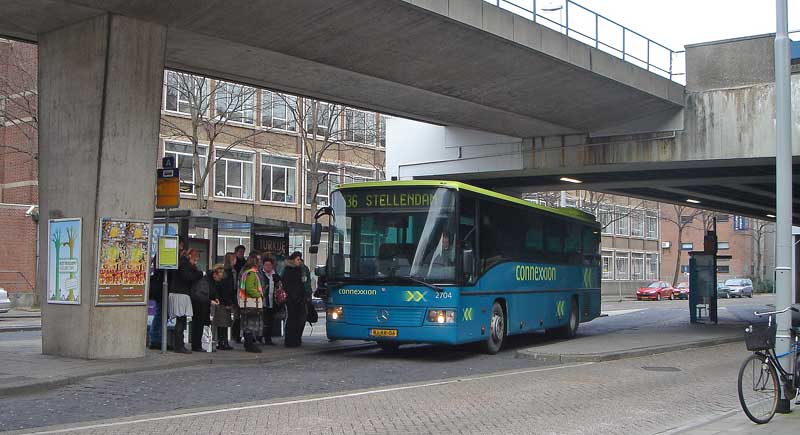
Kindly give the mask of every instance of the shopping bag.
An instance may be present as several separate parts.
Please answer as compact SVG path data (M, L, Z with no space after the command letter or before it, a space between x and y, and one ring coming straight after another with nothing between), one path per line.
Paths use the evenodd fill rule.
M201 345L202 349L206 352L213 352L214 348L213 341L213 335L211 326L207 325L203 327L203 333L201 341Z

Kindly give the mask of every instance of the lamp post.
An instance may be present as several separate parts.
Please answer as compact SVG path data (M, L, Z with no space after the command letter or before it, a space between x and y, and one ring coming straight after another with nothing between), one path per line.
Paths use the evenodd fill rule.
M792 172L790 70L790 41L788 37L788 11L787 0L776 0L776 32L774 46L776 110L776 278L776 309L780 310L792 303L792 244L791 240L792 210ZM790 342L791 312L777 314L776 353L784 354L789 351ZM781 394L778 406L778 412L789 412L790 401Z

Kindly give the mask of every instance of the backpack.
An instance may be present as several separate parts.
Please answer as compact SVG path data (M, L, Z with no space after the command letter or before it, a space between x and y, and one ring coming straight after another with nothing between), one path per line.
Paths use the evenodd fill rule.
M205 303L210 301L210 288L208 280L205 278L198 280L192 287L191 290L191 299L197 302Z

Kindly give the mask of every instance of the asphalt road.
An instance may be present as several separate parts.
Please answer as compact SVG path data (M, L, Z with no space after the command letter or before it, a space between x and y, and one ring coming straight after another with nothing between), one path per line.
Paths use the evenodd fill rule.
M100 377L40 394L0 400L0 431L140 416L145 418L160 413L183 412L201 407L226 408L239 404L266 401L281 402L311 395L329 397L367 389L384 408L368 403L354 403L342 416L321 410L322 402L294 409L290 414L309 423L308 432L328 432L328 428L350 428L343 432L472 432L490 430L506 433L532 433L524 428L547 423L540 432L587 433L651 433L683 424L698 415L728 411L735 405L735 372L744 353L740 344L581 367L546 366L542 363L516 357L515 349L550 340L541 334L512 339L506 349L496 356L481 355L472 347L409 346L392 355L376 349L330 352L299 359L289 359L266 364L192 368ZM580 326L583 336L668 321L686 315L687 301L603 303L608 316ZM121 431L182 432L227 432L226 426L180 417L155 426L150 422L123 427ZM269 433L282 432L298 422L289 420L286 425L270 426L284 420L280 405L264 409L254 421L258 428L270 428ZM722 301L722 307L737 316L748 317L755 306L770 302L767 298ZM0 333L0 350L3 346L28 345L38 337L37 333ZM445 383L440 391L434 387L394 390L395 386L499 375L458 385ZM213 415L237 428L251 417L228 411ZM335 401L361 400L362 396L340 397ZM634 425L635 418L644 418L645 426ZM652 371L642 367L678 367ZM326 418L309 414L308 407ZM365 405L371 412L354 411ZM425 417L407 419L418 412ZM333 424L346 417L341 427ZM276 419L263 419L275 412ZM488 410L499 412L495 419Z

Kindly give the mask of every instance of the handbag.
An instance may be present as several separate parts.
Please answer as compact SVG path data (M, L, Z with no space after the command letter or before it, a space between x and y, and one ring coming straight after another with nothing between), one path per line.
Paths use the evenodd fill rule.
M306 321L307 319L308 323L313 325L315 323L319 320L319 317L317 312L311 301L307 301L307 316Z
M283 286L279 286L274 289L273 296L275 306L280 306L284 305L288 297L287 292L283 288Z

